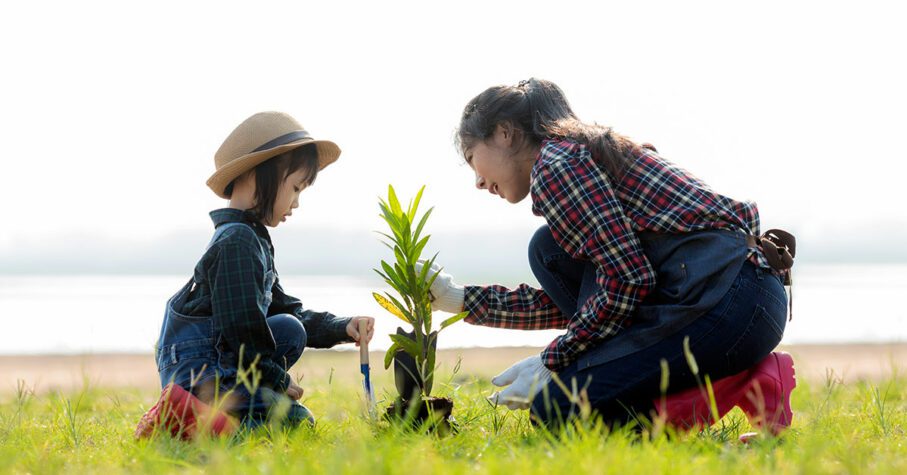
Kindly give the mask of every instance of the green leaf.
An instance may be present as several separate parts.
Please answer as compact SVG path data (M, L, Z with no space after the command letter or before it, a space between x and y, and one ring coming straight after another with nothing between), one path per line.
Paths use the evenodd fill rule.
M411 234L411 223L405 215L401 220L401 224L402 246L404 249L408 248L413 242L413 237Z
M380 271L376 270L378 269L373 269L377 274L383 278L384 282L388 284L390 286L395 290L402 293L400 288L398 288L396 283L393 282L390 278Z
M412 294L411 280L407 274L405 269L400 266L399 264L395 263L394 268L400 280L403 284L407 294Z
M398 264L402 267L406 267L409 261L402 251L399 246L395 246L393 250Z
M419 283L426 283L426 279L427 275L431 268L433 264L435 259L433 258L428 261L423 262L423 266L419 276ZM430 288L430 284L424 287L426 288Z
M404 283L400 277L397 273L394 268L393 268L386 262L382 260L381 262L382 268L388 277L400 288L405 288Z
M405 237L402 223L399 220L395 215L389 214L391 215L384 216L384 220L388 223L393 235L392 241L396 244L401 244L405 242Z
M422 359L419 351L417 343L413 340L406 336L398 334L389 334L391 340L400 347L404 351L410 354L417 361Z
M440 331L451 325L464 319L469 315L469 311L464 311L444 320L441 324Z
M386 246L392 249L394 248L390 244L396 245L397 243L397 239L393 236L391 236L385 233L375 231L379 234L385 237L390 242L380 241Z
M402 210L398 199L397 198L395 191L392 185L388 185L388 198L390 206L391 211L397 216L402 215Z
M413 239L415 240L419 239L422 230L428 218L431 214L434 208L432 207L423 215L413 234Z
M385 292L385 295L396 305L398 309L400 309L409 320L409 322L411 325L414 319L412 313L409 311L407 306L403 304L397 299L393 297L390 293Z
M430 288L433 283L438 276L443 271L443 267L441 270L432 275L426 284L427 288ZM433 263L435 260L438 254L436 252L435 256L432 257L431 262Z
M384 369L388 369L392 362L395 355L401 348L394 342L387 351L385 355L384 362Z
M431 235L425 237L414 246L412 253L409 257L411 262L415 262L419 257L424 247L427 243Z
M402 320L407 323L413 323L406 316L401 309L397 308L395 304L383 296L375 292L372 292L373 297L379 305L390 313L396 316Z
M418 208L425 186L423 185L418 192L415 198L411 203L407 213L410 221L412 221L414 218Z

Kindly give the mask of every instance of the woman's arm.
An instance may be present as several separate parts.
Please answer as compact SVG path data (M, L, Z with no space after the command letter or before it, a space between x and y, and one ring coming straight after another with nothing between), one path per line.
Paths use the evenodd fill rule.
M517 289L511 290L499 285L481 286L462 286L453 281L453 277L444 271L436 261L431 267L430 274L437 274L431 285L432 309L454 313L458 313L465 310L469 313L465 321L472 324L500 328L531 330L566 328L567 321L548 295L543 291L524 284L519 285ZM416 272L422 272L422 261L416 263Z
M594 163L588 151L573 142L549 142L543 149L533 173L531 188L534 214L545 217L556 242L574 258L592 261L597 265L596 281L600 289L590 297L569 320L566 333L553 341L542 354L546 367L557 371L573 361L584 351L621 331L639 304L655 284L655 273L643 251L640 241L631 227L604 171Z
M545 292L522 283L514 291L500 285L480 286L465 286L464 309L471 313L464 320L470 324L501 328L528 330L557 329L565 328L568 321Z

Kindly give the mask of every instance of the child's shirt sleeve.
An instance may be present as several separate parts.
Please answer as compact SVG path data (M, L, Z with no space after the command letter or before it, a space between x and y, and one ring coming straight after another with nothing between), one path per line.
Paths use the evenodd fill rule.
M295 315L302 323L306 331L307 337L306 346L314 348L329 348L337 344L352 342L352 338L346 333L346 327L352 318L338 317L328 312L318 312L304 309L301 301L297 298L286 294L277 277L272 289L273 299L268 311L269 316L283 313Z
M279 391L285 391L290 382L290 377L283 366L273 361L276 345L259 304L265 292L262 276L265 271L259 255L260 251L254 235L250 235L251 241L241 239L223 243L219 248L215 266L211 270L212 309L215 325L229 349L237 355L240 368L250 368L254 363L262 375L261 384Z

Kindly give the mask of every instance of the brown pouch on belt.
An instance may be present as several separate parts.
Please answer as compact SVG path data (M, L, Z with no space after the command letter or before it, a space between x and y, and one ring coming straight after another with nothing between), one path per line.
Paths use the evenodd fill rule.
M796 252L796 240L794 236L788 232L778 229L770 229L759 237L748 236L747 241L750 246L760 246L769 265L776 271L785 275L785 285L790 285L790 270L793 265Z
M796 240L793 235L785 231L778 229L770 229L760 237L763 252L770 266L777 271L789 271L793 265L796 252ZM785 272L786 278L785 285L790 285L790 272Z
M747 236L747 242L750 247L760 246L767 261L771 268L783 275L784 281L784 285L788 286L792 285L791 271L796 253L796 239L792 234L786 231L778 229L770 229L758 238L753 236ZM789 314L792 320L793 291L791 287L791 293L789 303Z

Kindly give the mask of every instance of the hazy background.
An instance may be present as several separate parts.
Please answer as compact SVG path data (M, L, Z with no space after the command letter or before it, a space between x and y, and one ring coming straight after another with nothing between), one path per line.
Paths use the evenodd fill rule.
M559 83L581 119L608 124L638 140L654 143L665 157L696 173L723 195L758 201L764 229L781 226L797 234L802 265L856 264L891 265L907 262L907 217L902 200L906 154L902 146L907 110L904 10L893 2L338 2L6 2L0 8L0 197L5 217L0 223L0 274L15 275L188 275L212 233L207 212L224 205L204 184L214 169L213 154L229 132L246 117L261 110L283 110L295 116L315 137L335 140L344 153L303 195L292 219L272 232L282 276L340 275L377 283L371 268L386 254L373 231L381 229L376 200L392 182L405 197L427 183L423 204L437 207L428 228L441 263L462 282L531 280L524 253L529 236L543 222L530 213L528 201L515 206L473 188L474 177L451 143L464 103L487 87L536 76ZM7 306L4 322L17 318Z

